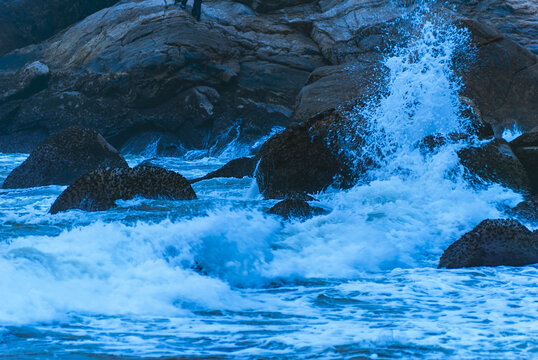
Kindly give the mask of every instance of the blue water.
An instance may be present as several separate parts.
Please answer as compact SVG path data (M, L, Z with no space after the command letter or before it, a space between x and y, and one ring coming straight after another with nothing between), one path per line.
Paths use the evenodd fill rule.
M197 201L167 201L138 199L118 202L117 208L104 212L89 213L74 211L49 216L48 208L65 187L57 186L17 190L0 190L0 357L16 359L129 359L175 357L190 359L248 358L265 359L416 359L538 359L538 266L440 270L436 268L443 250L485 218L506 217L502 210L519 202L522 196L493 183L476 191L464 181L456 152L463 144L447 145L434 154L423 155L412 145L426 135L465 130L457 94L462 86L451 70L450 59L467 35L449 27L442 30L425 21L420 36L405 49L396 49L384 64L391 70L387 95L354 115L368 117L373 133L368 146L383 153L382 166L368 173L372 181L345 191L330 189L314 196L329 213L303 222L286 222L263 211L276 202L261 200L254 179L214 179L194 184ZM232 147L218 157L157 158L156 163L192 179L213 170L235 156ZM0 182L27 157L23 154L0 154ZM142 162L145 156L127 156L130 166ZM360 156L352 146L346 151L351 156ZM421 54L418 60L408 54Z

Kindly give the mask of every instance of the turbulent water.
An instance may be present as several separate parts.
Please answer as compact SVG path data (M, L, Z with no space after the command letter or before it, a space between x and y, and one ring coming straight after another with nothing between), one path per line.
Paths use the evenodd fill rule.
M0 357L17 359L156 358L174 356L188 358L252 358L275 359L300 358L369 359L396 358L521 359L538 358L538 267L437 270L441 251L484 219L504 217L503 208L517 204L521 196L496 184L472 190L464 180L455 152L462 144L447 145L433 154L422 154L414 145L425 136L467 130L457 95L461 86L451 67L454 51L466 43L466 33L422 19L422 29L405 49L396 49L385 61L390 73L386 94L356 115L369 118L374 130L368 144L383 155L382 167L370 171L371 182L343 191L331 189L315 197L331 213L305 221L284 223L263 211L274 203L260 199L252 178L207 180L194 185L199 201L159 201L140 199L121 202L111 211L92 213L72 211L52 216L46 211L65 187L53 186L0 192ZM223 156L211 158L158 158L157 163L193 179L219 167L234 153L228 148ZM28 155L0 154L0 181ZM145 157L128 156L130 166L141 162Z

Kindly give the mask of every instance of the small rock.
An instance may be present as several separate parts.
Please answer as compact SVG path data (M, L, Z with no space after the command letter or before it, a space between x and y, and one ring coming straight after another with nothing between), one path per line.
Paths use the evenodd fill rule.
M114 207L116 200L128 200L138 196L150 199L185 200L191 200L196 199L196 194L186 179L180 174L159 167L142 165L134 168L97 169L83 176L66 189L56 200L49 211L52 214L72 209L78 209L86 211L104 211Z
M319 207L315 207L311 206L305 201L297 199L287 199L279 202L268 210L268 213L281 216L287 220L293 218L308 219L318 215L328 214L328 211Z
M194 179L189 182L193 183L198 182L203 180L207 180L220 177L227 178L235 178L252 177L254 173L257 163L259 159L256 157L243 157L236 159L232 160L227 163L220 168L200 178Z
M488 182L495 182L519 192L529 193L531 189L531 184L527 172L506 141L498 138L479 147L471 147L460 150L458 154L461 163L468 171L468 177L471 183L475 185L479 184L480 180Z
M532 233L520 223L514 220L485 220L476 227L446 249L440 259L439 268L460 268L484 266L523 266L538 263L538 235Z
M52 136L38 146L24 162L10 173L3 184L3 188L25 188L52 185L68 185L81 176L89 171L103 167L120 168L129 166L121 154L113 147L96 131L78 126L74 126Z

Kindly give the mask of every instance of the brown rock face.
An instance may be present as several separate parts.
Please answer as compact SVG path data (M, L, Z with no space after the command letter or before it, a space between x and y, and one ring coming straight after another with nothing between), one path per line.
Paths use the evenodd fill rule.
M53 214L72 209L78 209L86 211L103 211L115 207L115 200L128 200L138 196L151 199L186 200L196 199L196 195L187 180L180 174L157 167L141 165L135 168L98 169L88 173L77 180L62 193L53 204L49 212Z
M24 188L51 185L68 185L87 172L101 167L124 168L129 167L119 152L115 149L99 134L95 130L74 126L52 136L35 149L23 164L12 171L3 184L3 188Z
M488 143L479 147L471 147L460 150L458 155L463 166L468 170L471 183L478 184L481 182L495 182L519 192L531 193L531 184L527 172L510 147L507 142L501 139L496 139Z
M440 259L439 268L460 268L484 266L523 266L538 263L538 235L532 233L526 228L518 222L513 220L485 220L472 230L447 248Z

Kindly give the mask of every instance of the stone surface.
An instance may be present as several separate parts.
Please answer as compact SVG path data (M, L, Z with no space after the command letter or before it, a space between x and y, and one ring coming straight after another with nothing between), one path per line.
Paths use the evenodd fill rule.
M138 196L150 199L185 200L191 200L196 199L196 195L189 183L182 175L159 167L141 165L133 169L128 168L100 169L89 172L70 185L57 199L50 209L50 213L54 214L72 209L78 209L86 211L103 211L115 207L115 200L128 200Z
M51 185L68 185L89 171L103 167L119 168L128 166L121 154L114 148L99 134L95 130L74 126L54 135L38 146L22 164L11 172L3 184L3 188L24 188Z
M227 163L220 168L200 178L194 179L189 182L194 183L199 181L222 177L225 178L234 178L253 177L256 166L259 160L257 157L243 157L236 159L232 160Z
M476 21L463 20L458 24L469 29L473 43L477 50L476 58L465 67L466 71L462 73L465 86L464 95L476 102L484 120L492 125L498 136L504 128L512 128L514 124L526 132L538 125L538 68L537 57L496 30Z
M372 164L364 161L354 163L344 155L343 149L352 147L359 150L364 143L359 130L351 142L349 137L343 136L351 128L361 128L350 118L349 113L354 107L350 106L324 112L304 123L292 125L282 132L271 137L262 147L259 154L260 160L256 174L256 179L261 193L267 198L282 198L292 194L302 194L319 192L332 185L345 188L351 186L355 181L356 177L365 172Z
M339 106L349 102L359 100L366 101L379 93L386 81L387 69L376 63L372 64L365 64L358 62L351 64L321 67L312 72L306 84L302 89L298 96L294 114L294 119L299 122L307 120L319 113Z
M450 2L456 6L458 13L470 18L473 18L486 23L497 29L516 42L523 45L536 54L538 54L538 3L534 1L524 0L457 0Z
M287 220L294 218L302 219L305 220L313 217L319 215L325 214L328 212L326 210L319 207L311 206L305 201L297 199L287 199L277 203L267 211L268 213L280 216Z
M165 10L160 0L129 0L94 14L41 44L20 49L0 58L0 79L7 79L30 62L39 60L50 68L51 76L46 88L23 100L11 99L0 106L0 151L29 151L49 135L74 124L95 128L117 148L133 151L147 148L154 137L160 138L156 151L166 155L181 155L185 149L211 149L213 156L231 141L250 144L270 133L273 126L286 126L292 121L305 121L314 115L346 103L381 95L386 81L383 59L394 45L403 46L418 34L419 26L410 22L408 15L417 8L416 2L380 0L357 1L329 0L306 2L299 0L243 1L250 6L227 0L204 0L202 21L196 22L189 13L173 5ZM526 131L537 125L538 67L535 55L494 29L473 19L462 18L462 14L475 19L475 8L485 5L482 0L459 7L460 13L435 5L431 11L470 30L473 46L457 53L456 67L464 82L464 96L477 105L484 121L492 124L497 135L506 127L512 127L514 123ZM493 24L502 24L502 13L497 10L483 20Z
M478 185L482 182L490 183L495 182L519 192L527 193L531 193L531 184L527 172L512 150L508 143L502 139L497 138L479 147L468 147L457 152L461 163L468 171L468 178L473 184Z
M12 76L5 76L0 83L0 105L9 101L26 99L44 89L48 86L48 82L50 78L50 70L47 65L39 61L35 61L27 65Z
M289 123L296 97L313 69L327 64L316 44L307 36L270 16L258 15L244 5L229 1L204 1L202 21L198 22L178 6L170 6L165 11L162 1L152 0L122 2L122 3L94 14L39 46L22 49L0 58L0 67L9 60L13 71L23 66L29 58L41 60L49 66L53 75L46 89L24 101L11 101L0 106L0 151L27 151L50 134L74 124L95 128L118 149L130 145L131 139L142 139L146 133L177 141L175 148L207 148L236 139L249 144L270 133L273 126L283 126ZM147 145L138 140L137 148Z
M538 263L538 234L534 234L518 222L513 220L485 220L472 230L445 250L440 260L439 268L460 268L486 266L523 266Z
M513 151L527 171L530 180L533 193L538 193L538 128L533 131L522 135L509 143Z

